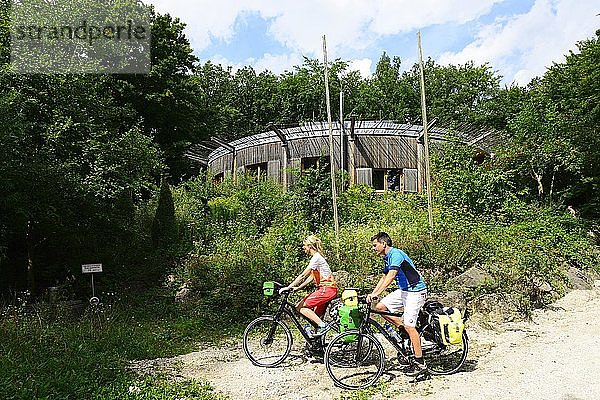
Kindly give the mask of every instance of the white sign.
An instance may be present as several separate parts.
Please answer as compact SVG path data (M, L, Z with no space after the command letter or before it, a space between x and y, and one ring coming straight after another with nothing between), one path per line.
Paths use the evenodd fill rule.
M82 267L82 273L91 273L102 272L102 264L83 264Z

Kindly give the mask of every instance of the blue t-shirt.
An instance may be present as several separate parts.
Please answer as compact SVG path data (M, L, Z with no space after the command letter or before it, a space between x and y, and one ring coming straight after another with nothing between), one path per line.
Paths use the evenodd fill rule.
M384 258L384 266L383 273L386 274L391 270L395 270L397 271L395 279L400 290L417 292L426 289L426 285L422 277L415 267L412 261L405 252L391 246Z

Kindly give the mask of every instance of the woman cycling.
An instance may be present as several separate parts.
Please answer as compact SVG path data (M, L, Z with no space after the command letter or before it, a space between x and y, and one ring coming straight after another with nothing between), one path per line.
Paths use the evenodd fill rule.
M283 291L291 289L295 291L303 288L314 281L318 289L305 297L296 307L298 311L312 321L318 328L315 336L320 336L326 333L331 327L321 319L329 302L337 296L337 287L330 267L325 259L322 255L322 245L320 239L313 235L309 235L303 242L303 249L306 254L311 256L309 264L306 268L288 287L279 290Z

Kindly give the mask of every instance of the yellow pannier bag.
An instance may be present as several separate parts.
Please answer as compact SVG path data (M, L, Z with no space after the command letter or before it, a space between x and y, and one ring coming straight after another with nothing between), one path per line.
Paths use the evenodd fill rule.
M464 328L464 324L460 310L458 308L448 307L444 307L443 312L438 314L438 318L442 342L446 345L453 344L459 344L462 340L462 335Z

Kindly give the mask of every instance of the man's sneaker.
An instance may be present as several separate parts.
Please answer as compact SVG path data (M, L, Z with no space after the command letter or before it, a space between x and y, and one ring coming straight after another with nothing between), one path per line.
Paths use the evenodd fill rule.
M319 337L325 335L331 328L332 327L328 324L324 325L326 326L319 326L317 331L314 335L314 337Z
M426 366L425 363L413 362L411 366L405 371L405 375L417 378L416 377L427 374L428 371Z
M413 364L412 363L408 357L402 352L398 352L397 355L397 363L399 368L404 369L409 367Z

